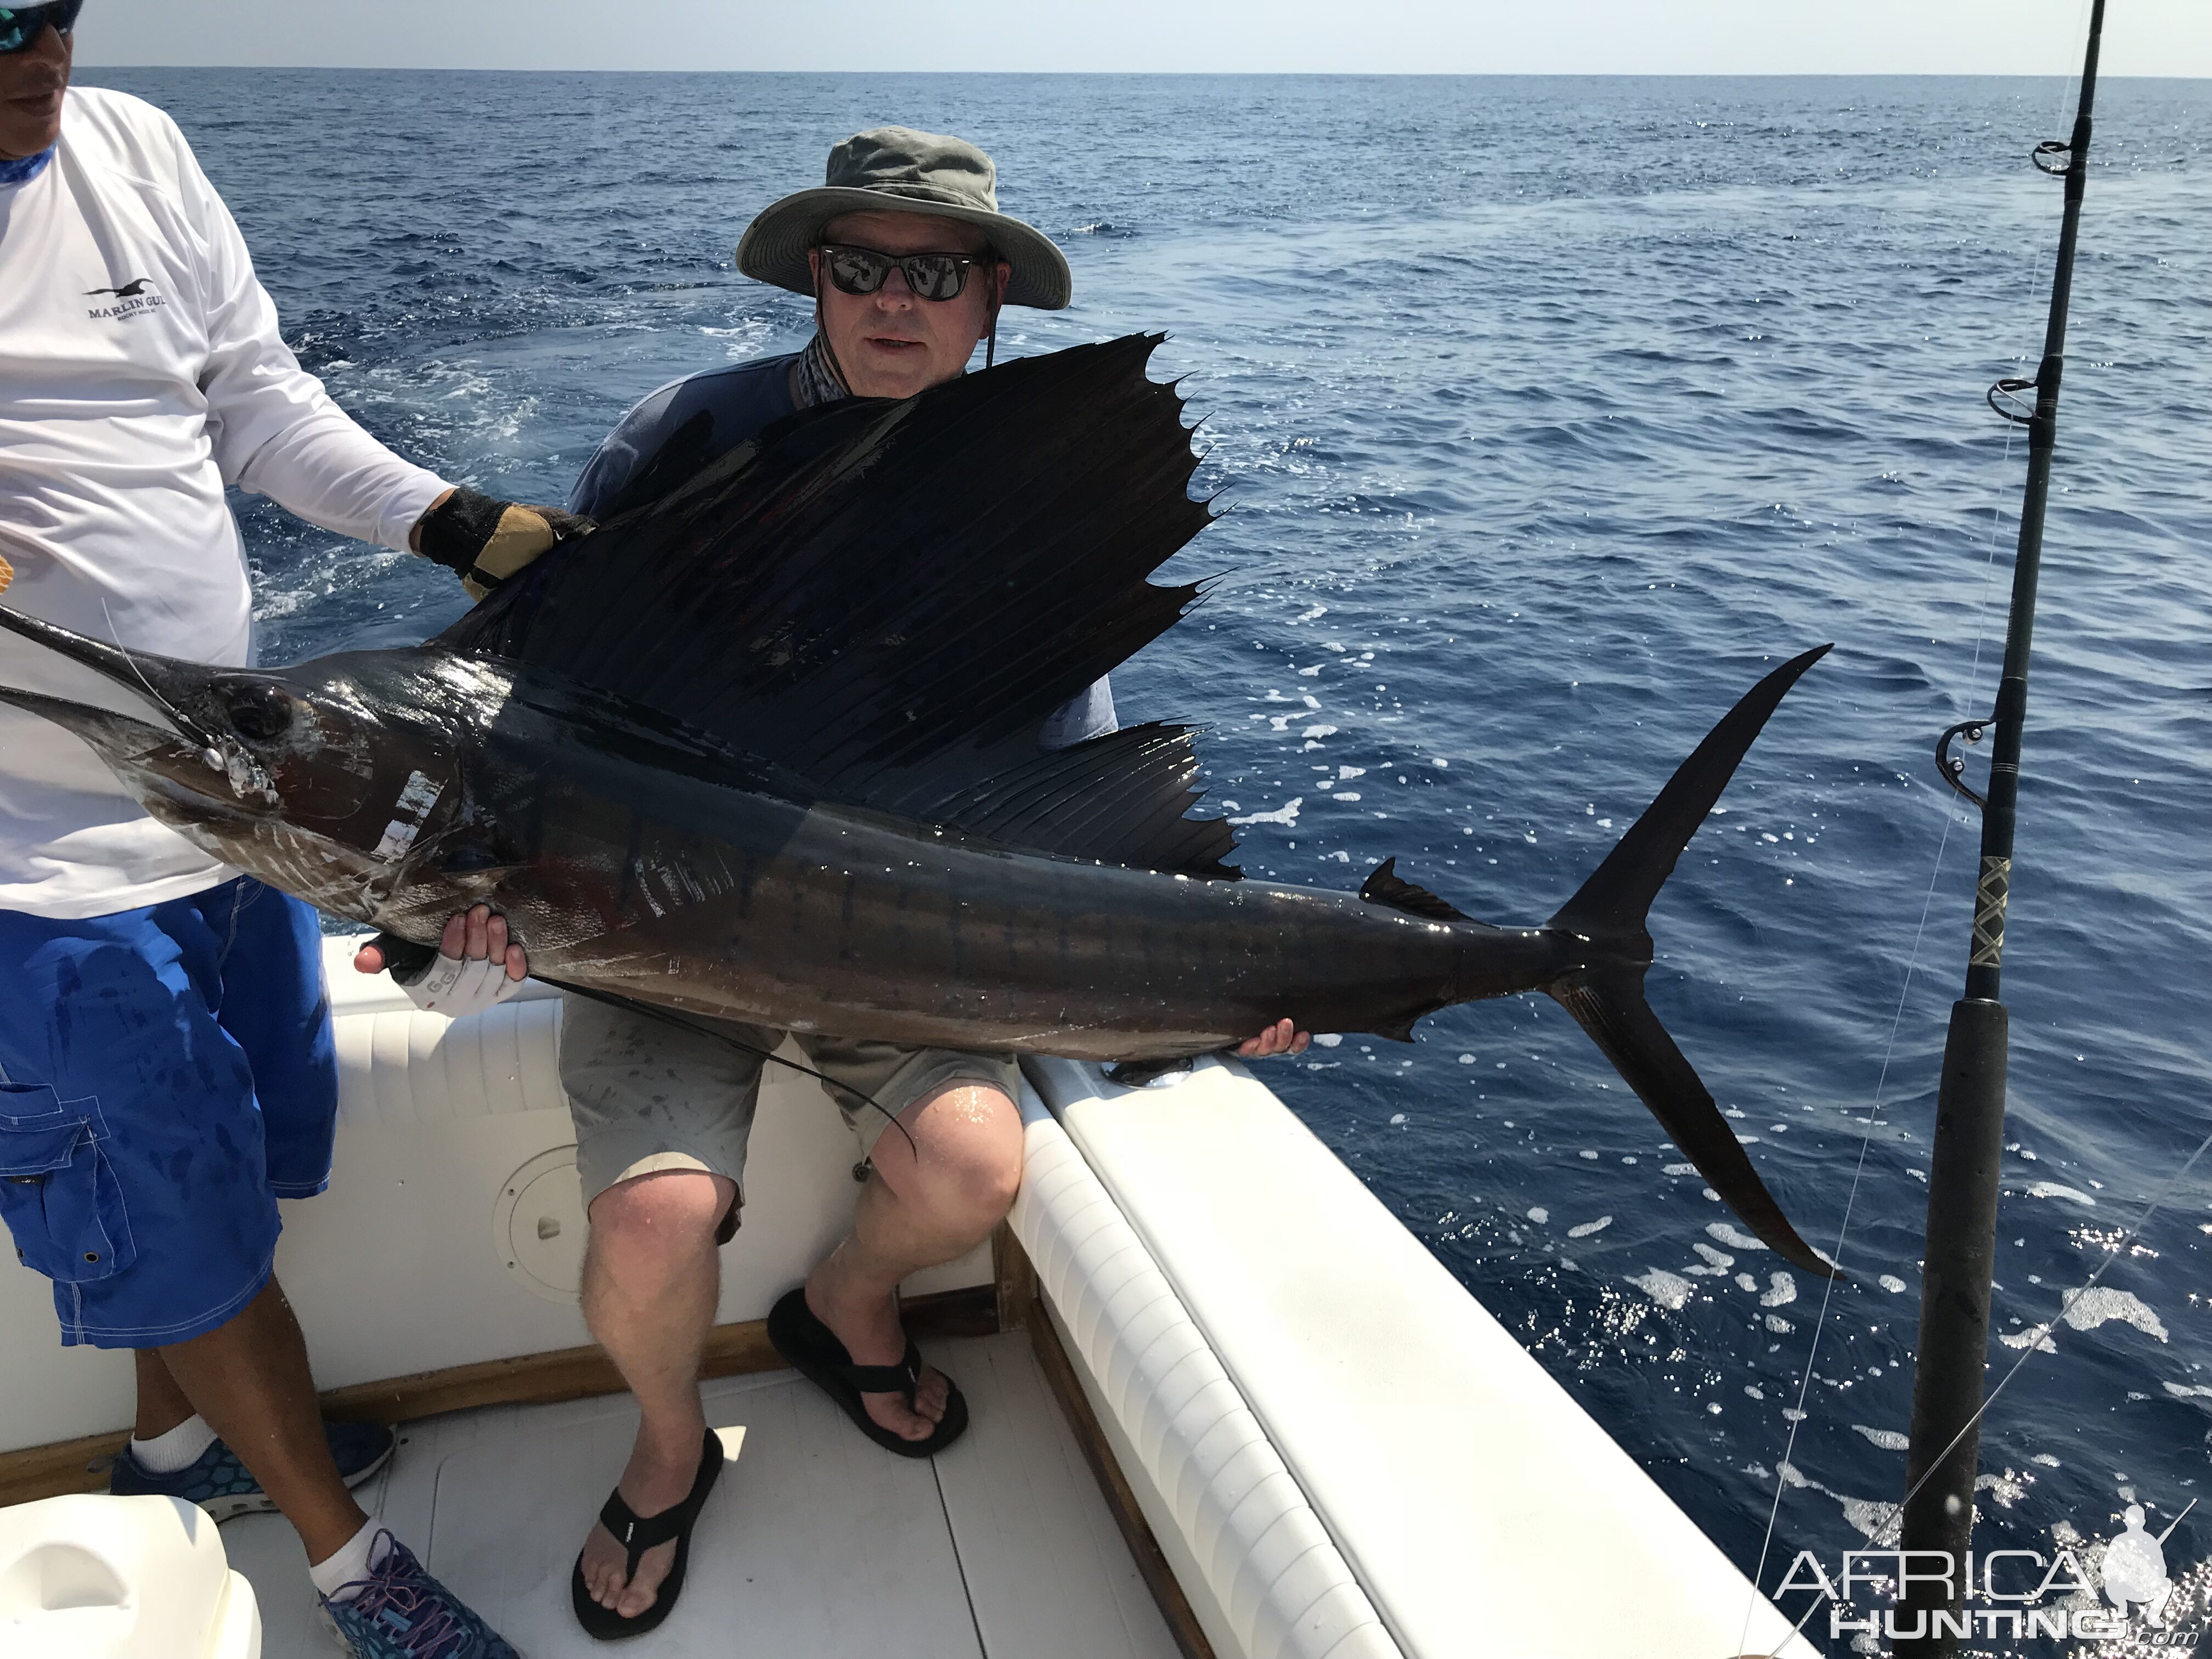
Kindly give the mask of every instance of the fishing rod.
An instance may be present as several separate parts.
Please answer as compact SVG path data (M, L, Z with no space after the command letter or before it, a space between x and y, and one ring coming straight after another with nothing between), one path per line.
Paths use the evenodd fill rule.
M2030 158L2042 172L2063 179L2064 204L2043 354L2033 378L1998 380L1986 396L1993 410L2029 428L2029 449L2002 674L1992 714L1954 725L1938 738L1935 752L1944 782L1980 810L1983 832L1965 992L1951 1011L1941 1078L1929 1181L1929 1214L1900 1546L1907 1551L1942 1552L1948 1571L1941 1577L1917 1570L1902 1585L1895 1628L1925 1632L1896 1640L1899 1659L1948 1659L1968 1633L1960 1617L1973 1512L1989 1329L2006 1095L2008 1015L2000 998L2002 959L2013 858L2028 669L2077 235L2086 181L2105 0L2093 0L2077 113L2069 140L2039 143ZM1978 742L1986 732L1995 734L1986 795L1970 787L1952 741ZM2009 406L2032 389L2033 413Z

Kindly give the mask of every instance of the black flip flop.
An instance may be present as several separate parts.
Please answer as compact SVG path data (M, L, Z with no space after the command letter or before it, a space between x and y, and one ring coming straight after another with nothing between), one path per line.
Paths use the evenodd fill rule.
M870 1439L890 1451L911 1458L927 1458L945 1449L964 1431L969 1419L963 1395L949 1379L945 1412L931 1437L919 1441L909 1440L876 1423L867 1413L862 1395L869 1393L901 1393L913 1410L922 1362L919 1347L909 1339L902 1360L897 1365L862 1365L853 1363L848 1348L808 1308L803 1286L788 1292L773 1307L766 1326L771 1344L782 1357L836 1402Z
M583 1577L580 1553L572 1573L572 1605L578 1622L587 1634L600 1641L620 1640L658 1629L672 1611L684 1583L693 1528L725 1462L722 1445L711 1426L705 1434L700 1466L690 1492L675 1506L650 1516L639 1517L616 1490L599 1513L599 1520L628 1552L625 1583L635 1577L644 1553L672 1539L677 1542L673 1561L652 1606L635 1618L627 1618L592 1600Z

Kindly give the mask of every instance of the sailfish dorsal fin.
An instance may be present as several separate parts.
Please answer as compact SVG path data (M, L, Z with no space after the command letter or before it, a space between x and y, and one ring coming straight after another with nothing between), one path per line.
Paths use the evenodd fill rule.
M855 399L798 413L729 453L665 498L630 511L541 560L440 636L447 647L514 659L630 698L802 775L827 799L896 811L1064 854L1220 876L1234 837L1218 821L1185 820L1195 766L1182 728L1146 728L1047 755L1039 735L1051 713L1174 623L1198 591L1146 580L1211 520L1187 489L1196 465L1176 390L1146 376L1155 336L1135 336L1011 362L898 401ZM1180 847L1182 865L1155 856Z

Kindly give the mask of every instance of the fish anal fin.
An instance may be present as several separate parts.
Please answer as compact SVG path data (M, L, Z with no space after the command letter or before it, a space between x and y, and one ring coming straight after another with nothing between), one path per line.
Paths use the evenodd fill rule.
M1395 874L1395 857L1384 860L1362 884L1358 895L1360 899L1427 919L1444 921L1473 920L1433 892Z

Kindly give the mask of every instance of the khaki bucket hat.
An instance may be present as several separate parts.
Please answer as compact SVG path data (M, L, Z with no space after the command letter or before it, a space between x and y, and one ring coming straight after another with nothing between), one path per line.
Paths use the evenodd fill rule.
M865 211L898 211L949 218L981 227L1012 268L1006 302L1043 309L1064 308L1072 297L1072 274L1064 255L1043 233L998 210L994 163L983 151L963 139L886 126L858 134L831 149L824 185L789 194L763 210L745 229L736 252L737 267L746 276L811 297L815 289L806 254L830 221L843 214Z

